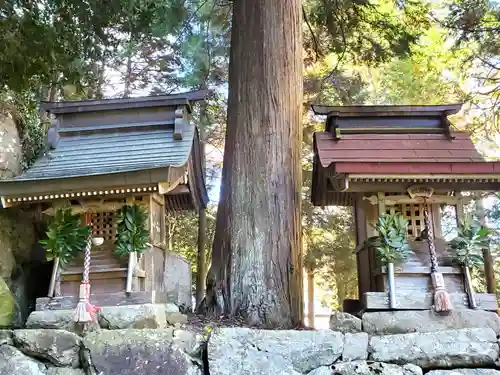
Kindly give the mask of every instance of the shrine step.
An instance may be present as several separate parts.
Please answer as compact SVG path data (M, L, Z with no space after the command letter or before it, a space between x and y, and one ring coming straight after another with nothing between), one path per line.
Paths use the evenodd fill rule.
M363 294L363 305L366 311L395 310L431 310L434 302L433 293L428 293L416 291L404 291L396 290L395 294L396 304L394 309L390 309L389 302L388 293L384 292L367 292ZM497 311L498 307L496 296L495 294L479 293L474 294L478 306L477 310ZM469 309L469 305L468 298L466 293L449 293L449 297L454 310Z
M112 306L135 305L155 303L166 303L166 294L162 292L150 291L140 291L128 293L122 292L98 294L91 294L90 301L96 306ZM78 296L61 296L50 298L46 297L36 298L36 311L51 310L63 310L75 308L79 300Z
M96 278L107 278L105 274L110 273L108 274L113 274L113 277L116 277L116 273L126 273L123 277L127 277L127 273L128 267L110 267L106 266L90 266L90 278L94 274L96 274ZM83 274L83 267L71 267L61 272L61 275L64 276L63 279L69 279L65 276L72 276L77 275L80 279ZM136 269L133 275L142 278L146 277L145 276L145 271L141 269ZM101 277L97 276L98 273L102 275Z
M90 274L99 273L99 274L106 273L117 273L115 272L121 273L125 272L125 278L126 276L127 268L125 267L110 267L106 266L91 266L90 269ZM80 278L83 273L83 267L72 267L62 271L61 274L62 276L73 275L78 275L80 276Z

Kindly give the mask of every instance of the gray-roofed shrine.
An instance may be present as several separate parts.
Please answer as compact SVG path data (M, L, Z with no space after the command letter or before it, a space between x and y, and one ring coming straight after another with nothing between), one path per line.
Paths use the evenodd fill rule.
M48 296L37 299L36 310L75 308L82 299L82 285L92 284L91 295L83 296L99 306L167 302L169 291L164 282L166 252L165 217L169 212L183 210L199 210L205 208L208 198L204 180L203 163L197 129L190 121L193 102L203 100L206 93L199 91L178 94L136 98L42 103L42 108L50 114L52 120L48 135L49 150L25 172L10 179L0 181L0 195L3 208L15 207L43 212L45 217L53 217L63 209L81 217L91 230L88 253L83 251L62 267L55 262L51 283L47 286ZM116 256L117 239L120 235L118 218L124 207L138 207L145 212L146 250L135 253L129 249L129 258ZM124 212L126 222L131 211ZM184 303L191 303L189 294Z

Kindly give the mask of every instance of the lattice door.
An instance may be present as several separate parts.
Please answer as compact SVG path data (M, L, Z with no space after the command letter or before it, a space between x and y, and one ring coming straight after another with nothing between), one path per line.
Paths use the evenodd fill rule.
M424 228L424 220L423 205L419 204L398 204L400 205L391 206L387 207L386 212L394 214L395 213L402 213L403 217L409 222L408 227L408 236L418 237Z
M94 237L103 237L105 242L106 241L114 242L116 237L116 216L115 212L98 212L92 214L93 234Z

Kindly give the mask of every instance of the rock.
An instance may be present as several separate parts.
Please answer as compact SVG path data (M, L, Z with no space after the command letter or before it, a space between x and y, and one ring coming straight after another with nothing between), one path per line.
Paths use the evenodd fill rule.
M346 362L358 360L366 360L368 357L368 349L369 337L367 333L361 332L359 333L346 333L344 339L344 347L342 357L342 361Z
M99 315L99 323L102 328L109 329L122 329L133 328L137 329L152 328L166 328L166 321L165 306L162 304L144 304L142 305L106 306L103 306Z
M47 369L47 375L85 375L85 373L83 369L77 369L65 367L52 367Z
M188 340L180 340L179 336L188 337L178 333L174 333L173 329L142 329L106 330L91 333L84 338L83 345L92 363L84 363L85 367L94 368L96 373L100 375L136 375L140 374L157 375L167 374L172 375L201 375L202 371L193 361L187 353L194 348L189 348ZM174 336L178 336L178 341L175 341Z
M180 311L178 307L173 303L166 303L165 306L165 312L166 314L173 313L179 313Z
M332 375L333 373L332 368L328 366L322 366L308 373L307 375Z
M1 330L0 328L0 345L13 345L13 332L10 330Z
M348 332L352 333L361 332L362 330L362 320L348 313L336 311L331 313L329 325L330 329L334 331L338 331L344 333Z
M175 304L181 312L192 311L192 306L191 273L191 268L189 262L184 258L178 254L168 251L165 252L164 271L164 286L168 302Z
M20 351L12 346L4 345L0 345L0 375L46 375L46 369L44 365L25 355Z
M476 328L491 328L495 331L497 335L500 335L500 318L496 313L487 311L463 309L453 311L447 316L440 315L431 310L417 311L395 311L373 312L364 313L362 317L363 331L375 335L380 335L419 332L432 332L453 329Z
M9 280L15 268L16 264L26 263L30 261L35 257L40 256L39 252L43 252L43 249L36 245L37 238L35 232L32 215L19 210L0 210L0 276ZM44 258L45 253L42 254ZM38 261L41 259L35 259Z
M280 330L260 330L244 328L221 328L212 332L208 345L208 354L209 370L211 374L223 375L254 374L283 374L306 373L322 366L332 365L342 354L343 348L343 337L341 333L328 330L312 331Z
M339 375L370 375L374 374L381 375L422 375L423 372L421 368L411 364L407 364L402 366L378 362L356 361L352 362L347 362L334 364L332 374Z
M0 113L0 179L11 178L15 176L21 172L22 166L23 153L19 135L16 124L12 116L8 113L2 110Z
M478 368L476 369L464 369L442 370L433 370L428 372L427 375L500 375L500 371L494 369Z
M480 329L470 329L453 330L423 333L412 333L395 335L375 336L371 338L369 347L370 359L377 361L401 364L411 363L426 369L439 367L446 368L465 366L493 366L498 357L499 351L495 332L490 328Z
M14 320L16 312L16 303L14 298L9 288L2 277L0 277L0 327L12 327Z
M36 237L34 228L32 215L17 209L11 209L7 210L0 210L0 276L7 285L15 302L15 308L10 324L14 327L22 327L29 313L32 301L31 295L36 294L35 290L40 287L36 280L40 278L39 268L34 276L30 273L32 268L39 265L35 258L39 251L42 251L44 260L45 254L41 247L36 245ZM0 311L3 304L0 296ZM36 279L30 280L31 275ZM1 120L0 122L0 134L1 132Z
M61 329L69 331L74 331L75 325L73 319L74 310L46 310L42 311L33 311L29 316L26 323L26 328L35 329Z
M189 331L183 330L175 330L173 333L173 340L174 344L185 352L189 354L193 351L197 344L197 337L195 333Z
M170 313L166 314L166 320L169 325L173 325L174 326L177 324L186 324L187 322L187 316L179 312L172 312L174 313Z
M56 330L42 329L38 330L32 329L14 330L14 341L16 346L23 352L28 355L46 360L57 366L64 367L64 366L79 367L79 355L81 338L73 333L62 330Z

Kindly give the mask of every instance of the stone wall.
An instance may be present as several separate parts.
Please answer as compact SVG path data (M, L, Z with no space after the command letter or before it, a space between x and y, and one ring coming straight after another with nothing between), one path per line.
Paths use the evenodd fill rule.
M181 314L176 306L171 304L147 304L145 305L103 307L98 316L98 320L83 332L80 326L73 322L73 310L35 311L29 316L26 329L12 330L0 330L0 375L140 375L144 374L201 375L203 369L199 342L200 336L181 328L186 321L186 316Z
M463 374L500 374L496 371L500 348L495 331L490 328L474 328L378 336L369 336L366 332L344 333L329 330L317 331L270 331L241 328L227 328L216 331L208 341L208 368L211 375L270 374L310 375L337 374L341 375L368 374L409 374L420 375L428 371L440 369L436 374L447 374L456 369ZM476 370L467 369L472 367Z
M196 336L188 331L167 328L163 329L138 329L94 331L83 337L69 331L53 329L26 329L10 331L0 331L0 375L139 375L143 374L154 375L166 374L177 375L201 375L202 371L195 358L189 355L196 345Z
M423 332L388 334L371 334L357 330L364 326L353 317L344 314L342 330L262 330L236 327L215 329L208 339L189 331L182 323L173 325L169 318L174 313L181 314L174 305L153 305L112 307L102 310L99 322L83 338L74 331L70 312L34 312L28 321L28 329L0 331L0 375L133 375L178 375L182 374L197 375L334 375L421 375L425 373L432 375L500 375L499 366L498 317L482 312L469 311L469 318L476 313L489 321L489 327L453 328L443 326L432 332L422 325Z

